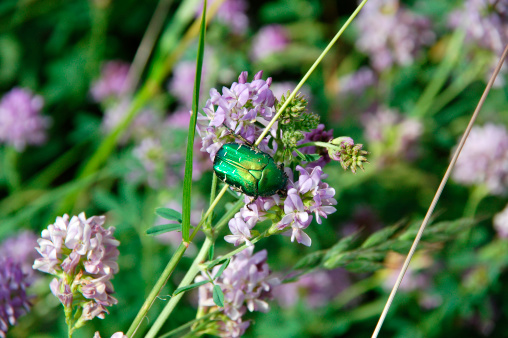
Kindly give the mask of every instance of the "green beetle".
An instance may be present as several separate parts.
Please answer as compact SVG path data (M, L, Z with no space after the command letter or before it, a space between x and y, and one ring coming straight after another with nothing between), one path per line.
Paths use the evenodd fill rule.
M214 159L213 168L218 178L225 183L231 186L232 189L238 191L254 198L260 197L267 197L279 193L285 193L288 177L283 170L282 166L276 164L273 158L268 154L254 147L236 143L226 143L218 151Z

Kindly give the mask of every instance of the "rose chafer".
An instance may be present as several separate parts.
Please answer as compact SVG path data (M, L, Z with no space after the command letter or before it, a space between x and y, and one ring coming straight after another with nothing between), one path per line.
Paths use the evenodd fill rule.
M231 186L232 189L238 191L254 198L271 196L278 193L285 193L288 177L283 170L283 166L276 164L274 160L269 154L265 153L253 146L235 143L226 143L218 151L214 159L213 168L218 178L225 183Z

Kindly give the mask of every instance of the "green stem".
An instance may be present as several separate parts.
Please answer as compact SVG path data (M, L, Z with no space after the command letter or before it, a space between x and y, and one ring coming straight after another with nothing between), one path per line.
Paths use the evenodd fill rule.
M280 116L285 110L289 104L294 98L303 85L314 71L339 38L345 30L348 27L359 12L367 2L367 0L363 0L358 6L327 46L306 73L276 114L258 138L254 144L256 146L258 146L267 134L273 125L279 118Z
M18 151L13 147L5 147L5 155L4 168L5 176L10 193L12 193L20 188L20 184L21 180L17 169L19 157Z
M159 337L160 338L166 338L178 333L182 331L196 323L202 321L211 317L221 312L219 311L213 311L209 313L198 318L196 318L184 324L179 327L174 329Z
M472 189L468 199L465 205L463 217L468 218L474 218L476 214L477 209L480 203L489 193L488 189L482 185L474 185Z
M466 70L458 77L454 80L452 84L445 89L440 95L436 97L432 105L428 110L428 115L431 116L438 112L450 102L458 96L467 87L474 81L475 81L480 74L484 69L487 64L486 60L479 60L474 64Z
M135 333L148 311L151 307L156 298L164 286L179 262L185 252L187 248L183 243L181 243L174 254L161 275L151 291L137 315L133 321L129 329L126 334L128 337L132 337Z
M236 249L210 262L206 263L206 269L210 269L212 268L216 265L222 262L226 259L233 257L233 256L247 248L250 245L244 244L243 244ZM263 233L249 241L253 244L257 243L260 239L264 238L268 232L268 230L267 230L263 232Z
M461 48L465 35L464 31L460 30L456 30L452 36L446 51L446 55L441 63L440 63L431 80L416 103L410 115L419 118L423 118L432 106L435 98L448 78L454 66L462 52L462 48Z
M208 238L206 238L197 256L194 260L191 266L177 288L181 288L190 285L199 271L201 262L204 261L213 242ZM183 292L171 298L150 329L145 337L154 337L169 317L175 307L185 292ZM244 204L243 199L239 199L236 203L219 221L214 229L217 232L221 230L234 215ZM203 219L207 218L206 214ZM130 337L132 335L126 334Z

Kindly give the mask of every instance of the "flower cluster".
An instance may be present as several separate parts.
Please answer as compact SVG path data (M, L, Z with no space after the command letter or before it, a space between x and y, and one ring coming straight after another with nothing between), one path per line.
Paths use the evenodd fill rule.
M316 166L310 172L298 165L299 177L297 181L288 183L287 196L282 202L280 196L276 195L266 198L259 197L255 202L244 206L228 224L232 234L225 236L225 241L238 245L244 242L249 244L252 236L251 230L258 222L269 219L274 223L269 233L288 233L291 237L291 241L296 241L307 246L311 246L311 239L303 230L309 226L314 215L318 224L322 223L321 217L327 218L327 215L335 212L337 202L334 198L335 190L321 180L328 176L323 173L321 167Z
M339 79L339 86L340 94L344 95L353 94L359 96L364 92L366 88L374 86L377 82L377 76L371 68L363 66L355 72L344 76Z
M493 51L496 55L500 55L508 42L508 23L507 19L508 13L508 5L505 1L489 0L467 0L463 2L463 7L451 13L449 17L449 23L452 28L460 28L465 30L468 41L489 50Z
M105 220L105 216L94 216L86 219L85 213L70 218L66 213L63 217L57 217L55 222L42 231L42 237L38 241L39 246L37 250L42 257L35 260L33 268L56 276L50 284L51 291L61 302L66 310L66 315L71 313L75 306L81 315L75 324L74 330L95 317L104 318L108 311L106 307L116 304L117 300L110 295L114 292L111 280L118 269L117 259L119 254L117 247L119 243L113 236L114 228L104 229L103 225Z
M271 79L262 80L262 70L254 76L253 82L247 82L247 72L242 72L238 79L238 83L234 82L230 88L223 87L222 96L214 87L210 91L210 98L206 103L203 109L205 115L199 115L197 129L199 134L202 139L202 146L201 150L209 153L212 160L215 156L216 152L221 148L223 144L234 141L234 140L226 126L252 143L255 140L256 136L260 134L262 129L253 122L258 122L265 125L271 119L274 114L275 97L270 89ZM266 145L267 141L259 146L263 151L272 152Z
M95 81L92 85L90 92L94 101L100 103L109 100L117 100L125 95L129 88L128 74L130 68L130 64L122 61L114 60L106 63L102 66L100 78Z
M16 87L4 95L0 102L0 143L4 143L13 147L18 151L22 151L28 145L42 145L46 140L46 131L50 122L48 118L40 114L44 104L43 97L33 94L30 90Z
M466 33L466 41L472 46L477 48L471 49L475 52L479 51L478 47L483 50L488 50L492 52L491 70L497 64L499 58L508 42L508 5L505 1L491 0L467 0L463 2L463 7L450 13L449 20L449 25L455 29L463 29ZM500 76L496 79L495 86L504 83ZM506 74L507 68L503 66L502 71ZM487 75L492 75L490 70Z
M1 256L0 259L0 337L6 337L9 325L15 325L19 317L29 311L30 305L28 297L26 293L26 288L29 286L26 274L22 271L21 264L15 262L12 258Z
M228 266L223 272L221 276L215 281L215 285L219 285L224 294L224 306L221 310L222 314L218 316L220 324L215 329L220 337L241 337L250 324L250 321L243 321L242 317L248 309L251 312L256 311L267 312L269 309L269 305L265 300L270 298L273 287L279 283L278 279L271 277L269 267L266 262L267 254L265 249L253 255L254 247L249 247L234 256ZM205 308L212 311L217 309L213 299L213 286L210 282L199 287L199 304L200 308ZM206 275L196 277L196 282L200 282L209 279ZM220 266L215 266L212 272L213 277L218 271Z
M365 137L368 141L369 145L375 156L379 158L379 163L382 164L399 159L414 160L418 155L418 141L423 132L423 126L420 121L412 118L407 118L393 110L385 108L379 108L375 113L364 116L363 121L365 128Z
M288 33L283 26L279 25L267 25L259 30L253 39L251 51L251 58L255 61L261 60L277 52L279 52L285 49L289 43L289 37Z
M355 22L358 28L360 35L356 42L358 49L364 52L370 56L373 68L379 71L392 67L394 64L403 65L410 65L422 47L428 45L434 41L434 34L430 28L430 20L425 17L416 15L408 10L401 6L398 0L371 0L365 6L359 14Z
M245 0L225 0L220 6L220 8L218 9L216 17L222 23L231 28L232 31L237 34L243 34L248 27L249 23L249 19L246 13L248 6L248 2ZM196 12L196 15L201 16L202 12L203 4L201 4ZM209 0L208 3L208 8L213 7L216 0Z
M473 127L458 159L452 175L455 181L468 185L484 185L491 194L500 195L507 193L508 183L508 133L505 127L501 125L495 125L490 123L481 127L477 126Z
M34 271L32 268L33 261L37 258L37 254L34 248L36 246L38 237L32 232L28 230L26 230L4 240L0 248L0 257L6 257L12 259L13 263L19 264L24 274L26 274L30 281L34 276Z

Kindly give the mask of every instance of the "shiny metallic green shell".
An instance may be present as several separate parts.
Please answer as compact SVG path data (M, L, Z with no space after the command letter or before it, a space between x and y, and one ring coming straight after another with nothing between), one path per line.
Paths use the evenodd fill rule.
M282 169L276 164L271 156L255 148L235 143L227 143L222 146L217 153L214 160L213 168L218 178L229 185L234 189L254 198L271 196L286 189L288 178Z

